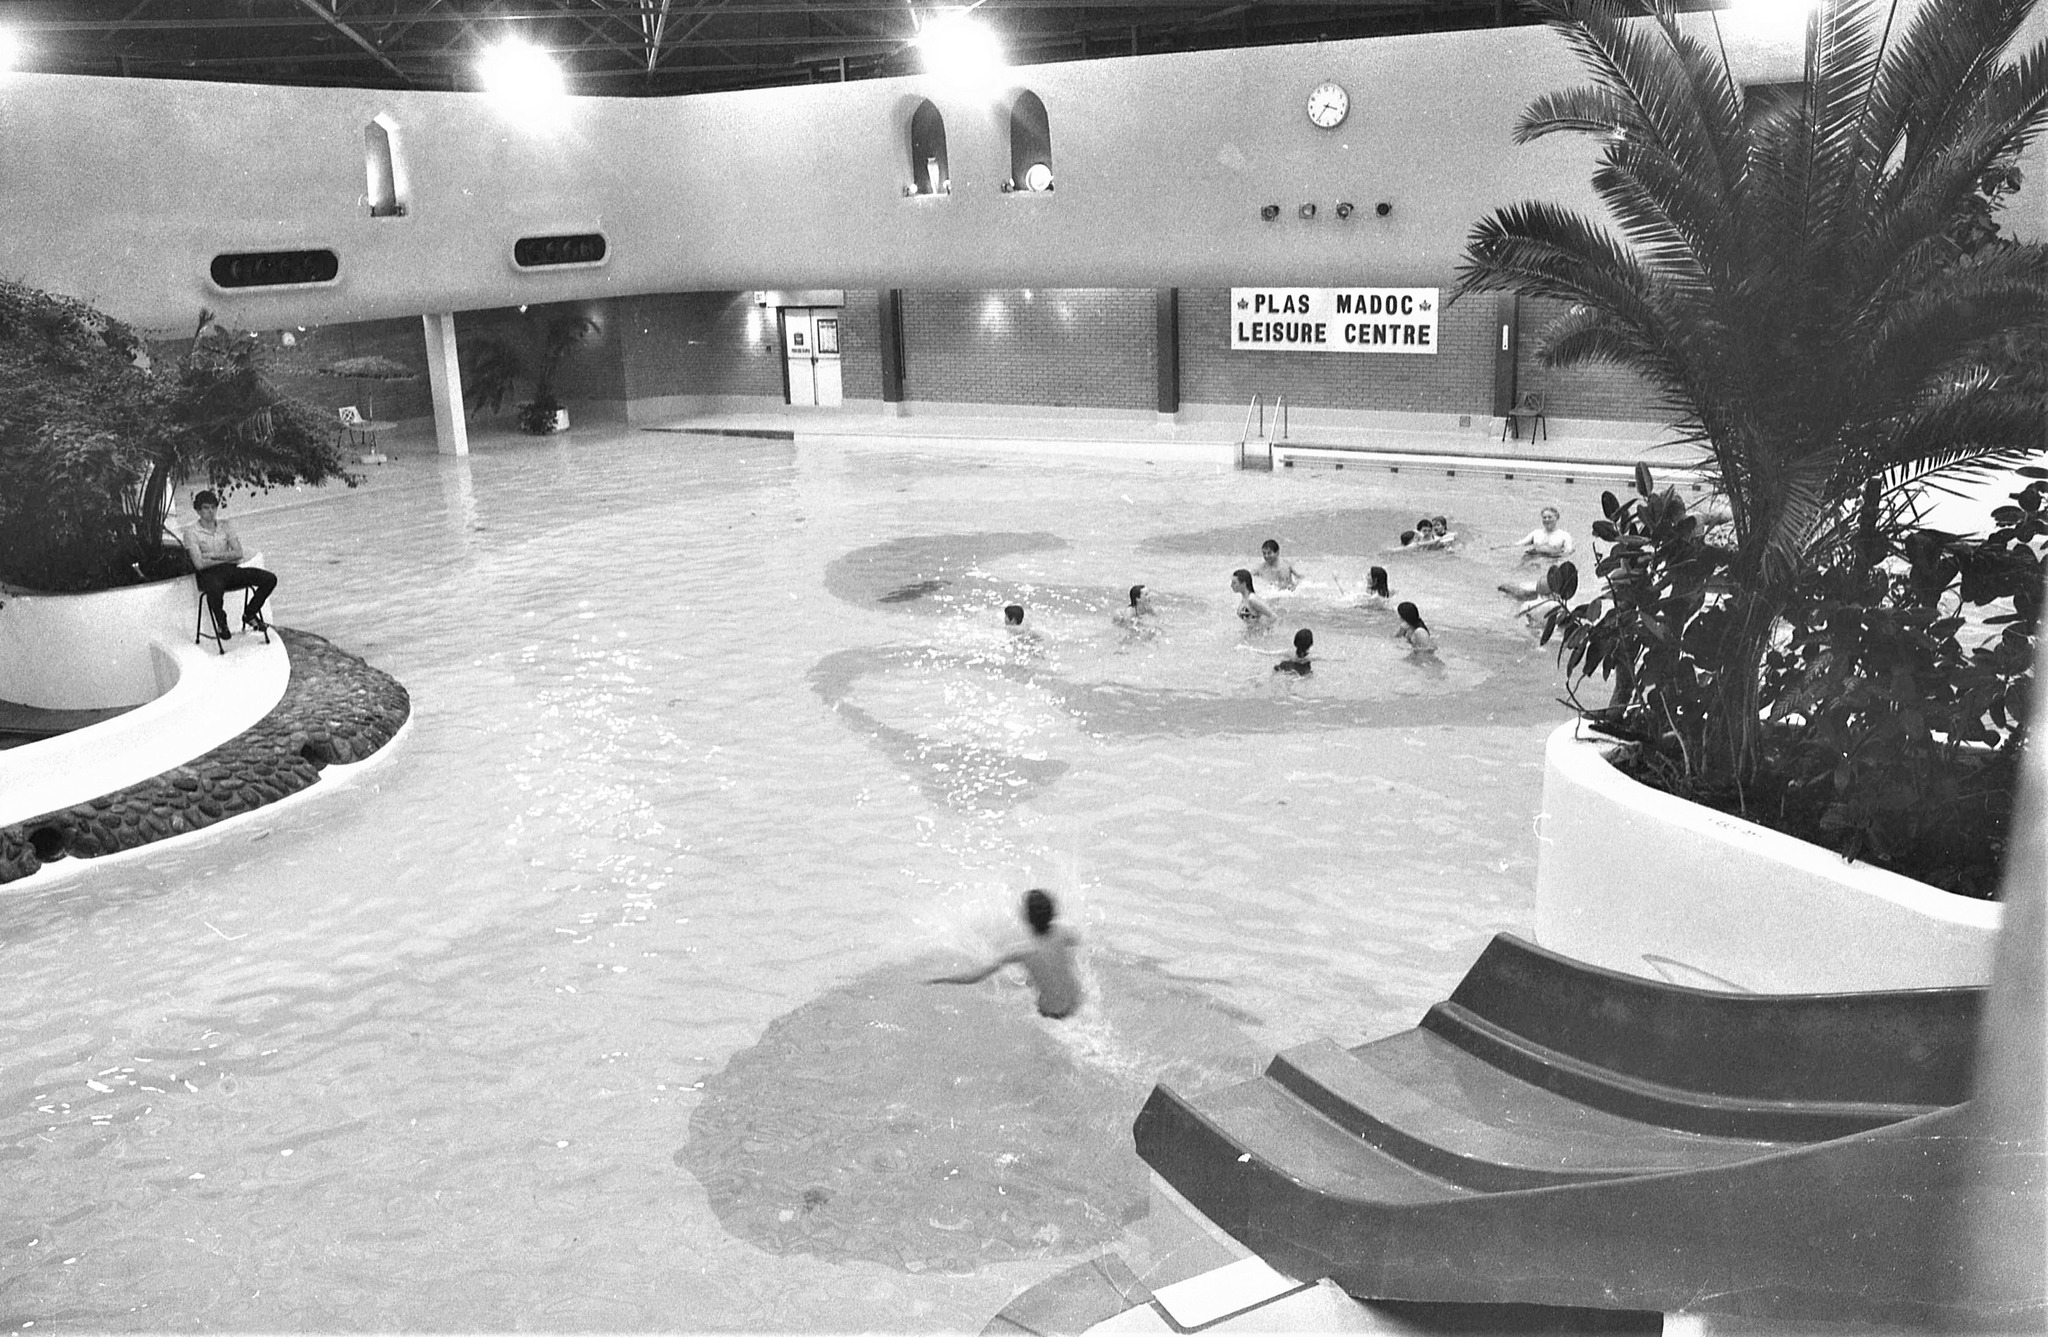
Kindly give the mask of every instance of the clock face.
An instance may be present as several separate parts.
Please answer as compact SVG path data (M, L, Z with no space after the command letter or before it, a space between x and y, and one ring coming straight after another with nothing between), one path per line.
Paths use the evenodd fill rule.
M1335 82L1325 82L1310 92L1307 102L1307 113L1312 123L1321 128L1334 128L1347 117L1349 106L1348 94L1344 88Z

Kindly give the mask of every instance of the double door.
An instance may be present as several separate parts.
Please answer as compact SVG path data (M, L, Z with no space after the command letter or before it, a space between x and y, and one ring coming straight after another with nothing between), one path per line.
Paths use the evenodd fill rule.
M790 404L838 407L842 402L842 382L839 332L841 308L806 308L780 307Z

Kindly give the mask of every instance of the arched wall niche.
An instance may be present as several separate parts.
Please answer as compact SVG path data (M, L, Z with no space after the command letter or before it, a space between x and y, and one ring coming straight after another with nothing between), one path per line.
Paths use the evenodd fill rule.
M1033 91L1027 89L1018 91L1012 101L1008 121L1010 160L1009 190L1031 193L1051 191L1054 181L1052 147L1048 114L1043 100Z
M908 143L914 195L939 195L951 193L944 117L931 99L921 99L910 116Z

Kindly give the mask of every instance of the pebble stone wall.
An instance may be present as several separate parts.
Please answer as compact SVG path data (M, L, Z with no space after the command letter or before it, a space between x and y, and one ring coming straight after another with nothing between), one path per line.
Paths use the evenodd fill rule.
M291 671L285 694L274 709L245 733L184 765L120 791L0 829L0 884L26 877L54 858L102 856L203 828L232 815L253 810L313 784L325 765L361 761L388 743L410 714L409 694L399 682L317 635L273 626L286 645Z

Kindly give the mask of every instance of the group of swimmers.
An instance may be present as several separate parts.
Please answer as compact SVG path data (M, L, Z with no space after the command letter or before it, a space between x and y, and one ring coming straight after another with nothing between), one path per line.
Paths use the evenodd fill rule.
M1237 597L1236 616L1249 628L1263 628L1279 620L1271 603L1256 592L1261 579L1280 590L1295 590L1303 581L1302 573L1282 553L1278 539L1264 540L1257 565L1232 571L1230 588ZM1394 601L1387 567L1374 564L1367 572L1367 587L1356 606L1376 610L1392 609L1400 622L1393 637L1408 646L1411 658L1436 656L1435 638L1414 601ZM1515 541L1494 545L1495 549L1522 548L1525 561L1557 562L1574 552L1573 536L1560 527L1560 511L1548 505L1540 510L1538 527ZM1459 540L1446 516L1420 518L1413 529L1401 532L1398 549L1445 549ZM1532 578L1513 578L1500 584L1501 591L1520 601L1515 614L1528 619L1557 597L1546 585L1543 571ZM1127 605L1114 612L1114 621L1130 629L1141 629L1156 611L1147 585L1130 585ZM1274 666L1274 672L1304 676L1312 672L1310 657L1314 636L1308 627L1294 633L1292 654L1284 654ZM1013 634L1032 635L1024 629L1024 606L1013 603L1004 608L1006 628Z
M1083 1000L1074 956L1080 940L1070 929L1057 924L1054 900L1045 889L1033 888L1025 894L1022 909L1031 934L1025 945L998 956L977 970L931 978L934 984L972 984L1010 965L1023 966L1035 991L1040 1015L1055 1020L1072 1016ZM1259 566L1234 570L1231 587L1238 597L1237 615L1248 626L1264 626L1278 618L1271 604L1257 594L1255 580L1263 578L1282 591L1296 589L1303 579L1292 563L1281 557L1279 541L1270 538L1262 544ZM1554 563L1574 553L1573 537L1560 527L1560 514L1554 506L1541 509L1538 527L1514 542L1494 546L1498 549L1522 548L1524 561ZM1435 640L1412 600L1394 605L1401 624L1394 637L1409 644L1411 656L1435 656ZM1458 538L1444 517L1430 517L1400 536L1401 547L1445 548ZM1547 567L1533 579L1509 579L1498 588L1523 602L1518 615L1556 599L1546 582ZM1313 630L1302 627L1294 634L1292 652L1274 664L1274 673L1310 675ZM1147 585L1135 584L1128 589L1128 604L1114 615L1119 624L1135 627L1155 612ZM1393 600L1387 568L1372 565L1359 607L1385 609ZM1014 633L1023 631L1024 607L1013 603L1005 607L1005 624Z

